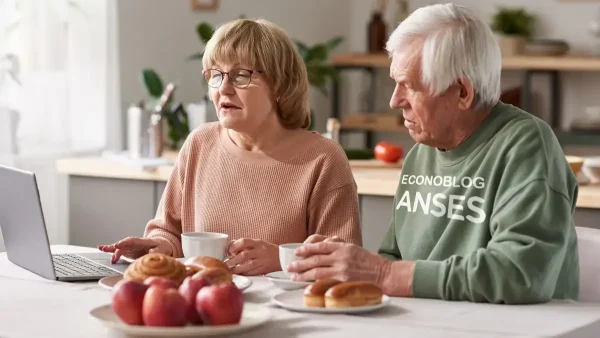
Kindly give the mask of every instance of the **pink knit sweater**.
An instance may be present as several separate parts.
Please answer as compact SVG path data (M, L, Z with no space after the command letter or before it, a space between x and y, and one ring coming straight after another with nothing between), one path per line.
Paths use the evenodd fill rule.
M161 199L155 218L148 223L145 230L145 237L168 241L172 248L173 256L182 257L180 233L199 231L228 233L230 240L245 238L259 239L275 244L303 242L309 235L318 234L330 236L337 235L347 242L362 245L356 185L348 161L342 148L336 143L316 133L307 131L302 135L303 141L296 143L292 149L285 149L269 154L247 151L237 146L218 123L208 123L194 130L183 145Z

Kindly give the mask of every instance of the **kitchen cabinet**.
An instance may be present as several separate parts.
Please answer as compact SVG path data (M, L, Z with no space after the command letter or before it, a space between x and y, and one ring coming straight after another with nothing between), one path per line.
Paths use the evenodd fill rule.
M154 216L156 208L155 192L157 183L152 181L89 177L69 176L69 244L90 247L95 247L99 244L110 244L129 236L142 237L146 223Z
M154 187L155 185L155 211L159 204L163 194L166 187L166 182L162 181L156 181ZM153 215L154 217L154 212Z

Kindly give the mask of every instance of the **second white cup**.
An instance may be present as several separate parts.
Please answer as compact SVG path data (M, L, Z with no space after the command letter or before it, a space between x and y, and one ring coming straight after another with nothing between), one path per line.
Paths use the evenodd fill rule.
M279 258L281 267L283 272L289 277L289 274L287 270L287 266L294 261L298 260L301 258L295 255L295 249L296 249L304 245L303 243L288 243L286 244L279 245Z

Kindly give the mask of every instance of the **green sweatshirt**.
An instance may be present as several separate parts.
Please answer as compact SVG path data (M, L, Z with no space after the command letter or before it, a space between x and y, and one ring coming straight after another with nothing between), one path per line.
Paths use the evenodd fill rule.
M446 152L421 144L414 146L406 156L394 201L394 210L389 229L381 244L379 254L389 259L416 261L413 283L414 297L497 303L537 303L557 299L579 299L579 269L577 239L573 220L578 190L577 181L552 130L541 120L515 107L500 102L473 135L457 148Z

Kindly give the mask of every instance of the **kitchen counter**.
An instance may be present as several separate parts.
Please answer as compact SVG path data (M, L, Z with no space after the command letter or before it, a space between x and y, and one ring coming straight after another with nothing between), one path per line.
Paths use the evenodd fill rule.
M166 182L170 175L173 167L169 165L160 166L152 170L143 170L130 164L98 156L96 157L83 157L59 159L55 165L59 173L76 176L134 180ZM394 197L399 180L401 171L397 169L379 168L375 169L369 168L352 168L357 185L359 195L368 195ZM600 209L600 184L580 185L577 207L584 208ZM173 158L173 154L167 156Z
M98 156L59 159L56 164L57 172L68 175L69 212L69 244L94 247L99 243L112 243L129 236L141 236L148 221L154 217L168 180L173 169L173 165L163 165L151 170L145 170L120 160ZM387 231L393 211L393 200L400 178L400 168L352 167L359 194L361 227L363 235L363 246L370 251L376 251ZM575 215L575 225L583 227L600 228L600 184L598 185L581 185ZM167 157L175 158L176 154L168 154ZM352 160L351 165L358 164Z

